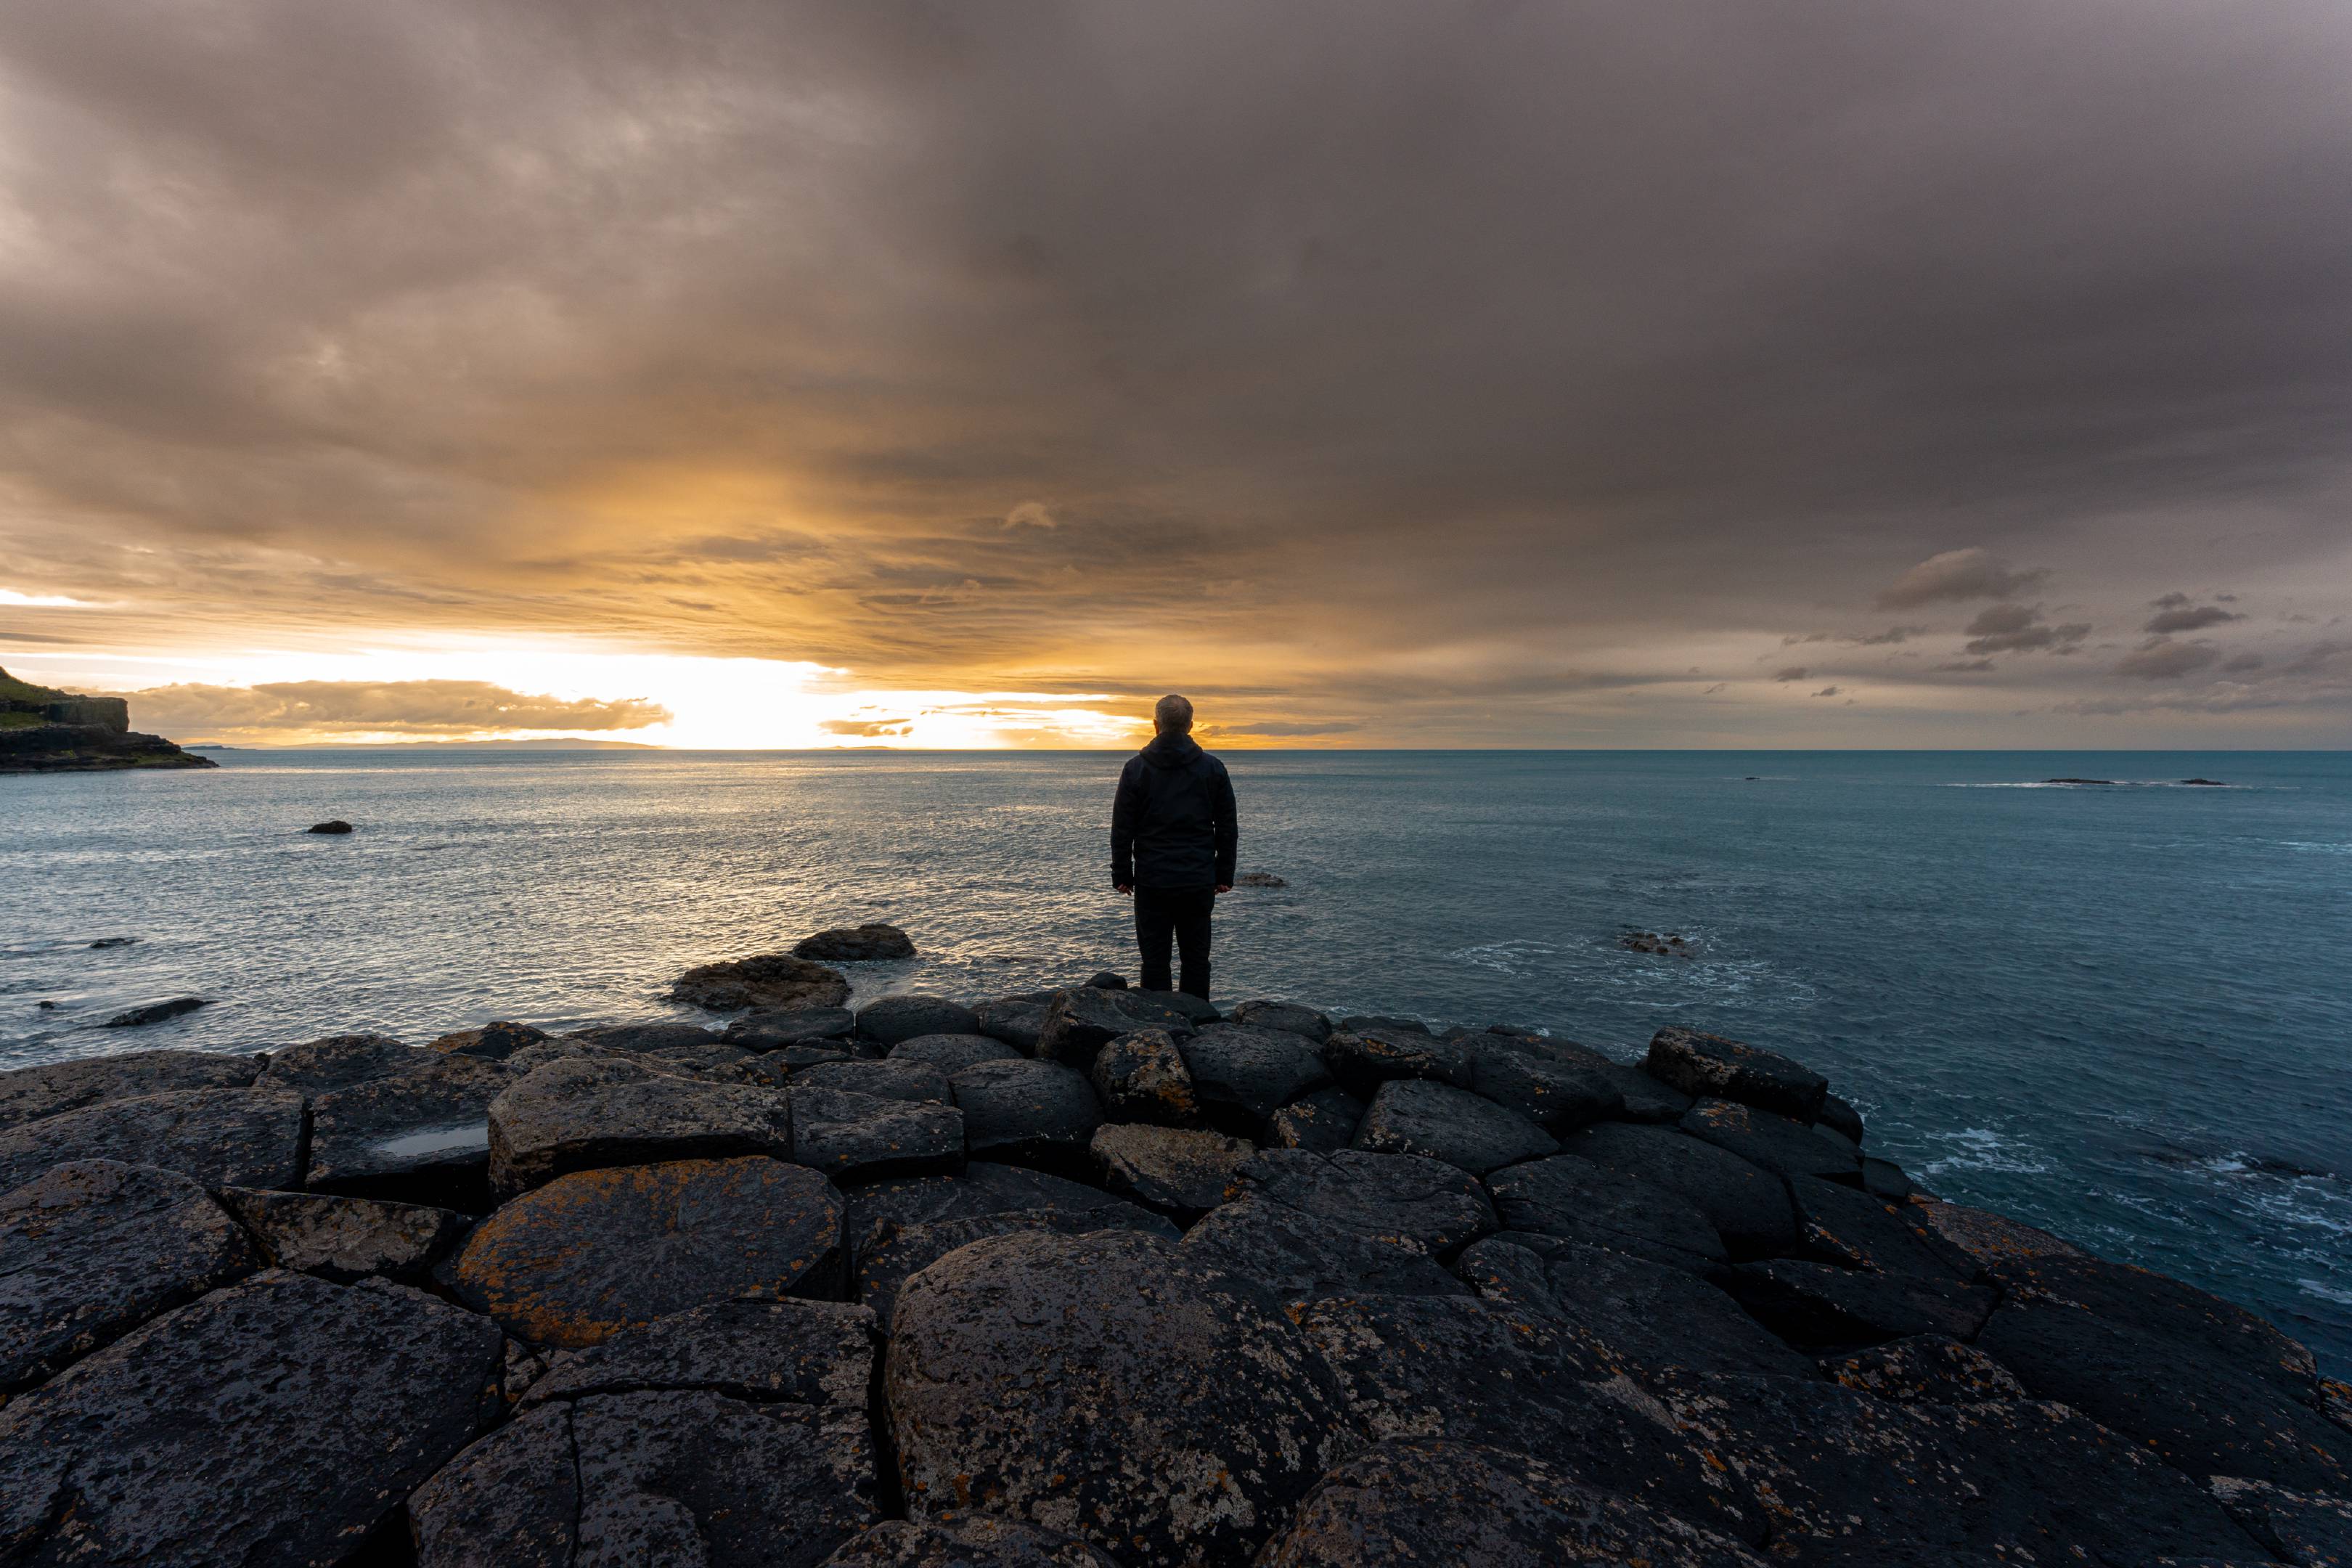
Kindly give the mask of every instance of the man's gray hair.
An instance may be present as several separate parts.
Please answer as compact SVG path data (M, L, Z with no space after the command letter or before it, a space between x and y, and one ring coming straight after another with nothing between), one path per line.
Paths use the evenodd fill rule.
M1159 700L1154 708L1155 722L1160 730L1181 733L1190 731L1193 722L1193 706L1187 698L1177 694L1169 694Z

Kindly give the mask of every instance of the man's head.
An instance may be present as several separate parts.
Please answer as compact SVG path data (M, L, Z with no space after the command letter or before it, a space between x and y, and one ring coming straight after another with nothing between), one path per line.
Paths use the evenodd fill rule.
M1193 723L1193 709L1189 700L1181 695L1171 694L1159 699L1154 710L1155 731L1160 734L1188 734Z

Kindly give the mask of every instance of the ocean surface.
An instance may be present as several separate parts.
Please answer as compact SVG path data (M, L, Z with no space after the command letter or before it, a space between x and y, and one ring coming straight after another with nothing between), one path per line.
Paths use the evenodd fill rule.
M1992 1206L2245 1303L2305 1341L2337 1376L2352 1361L2352 753L1274 753L1229 756L1243 810L1242 867L1287 879L1220 902L1216 994L1288 997L1328 1010L1537 1025L1633 1060L1660 1026L1697 1026L1783 1050L1825 1072L1867 1117L1872 1145L1940 1195ZM0 1068L158 1046L246 1050L357 1029L421 1040L498 1017L557 1027L689 1016L661 996L688 964L782 948L818 927L887 918L913 933L919 961L854 969L860 998L908 988L976 998L1132 969L1128 905L1108 889L1107 824L1115 754L500 752L387 751L220 752L221 771L0 778ZM182 994L209 998L203 1011L140 1030L97 1027L122 1007ZM1630 930L1684 935L1695 957L1645 956L1619 944ZM331 816L359 825L349 838L300 831ZM2041 785L2059 775L2116 780L2113 785Z

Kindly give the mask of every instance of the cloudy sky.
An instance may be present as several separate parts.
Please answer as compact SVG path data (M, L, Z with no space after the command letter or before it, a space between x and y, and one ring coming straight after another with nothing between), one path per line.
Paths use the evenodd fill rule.
M0 663L28 679L133 693L137 722L187 740L569 733L677 743L1122 743L1160 690L1186 689L1225 745L2343 745L2352 734L2352 16L2344 0L1702 0L1697 4L669 4L79 0L0 9Z

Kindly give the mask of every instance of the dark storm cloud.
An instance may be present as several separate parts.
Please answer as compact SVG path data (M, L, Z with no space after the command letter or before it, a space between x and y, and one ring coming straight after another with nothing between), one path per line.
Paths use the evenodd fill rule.
M117 617L48 621L86 640L380 626L587 634L670 650L816 659L878 682L1124 691L1172 667L1265 691L1244 723L1361 722L1369 692L1401 694L1428 734L1543 741L1560 714L1687 673L1746 682L1779 638L1899 609L1903 626L1823 635L1846 658L2064 650L2223 564L2250 614L2345 612L2343 423L2352 396L2352 110L2341 88L2352 19L2338 0L2053 6L2030 0L1598 7L1381 3L1149 6L683 4L83 0L0 14L0 586L123 603ZM1990 684L2048 703L2138 670L2007 659ZM1964 632L1967 615L2063 596L2069 620ZM2273 649L2280 689L2338 699ZM1927 685L1881 697L1873 713L1940 701Z

